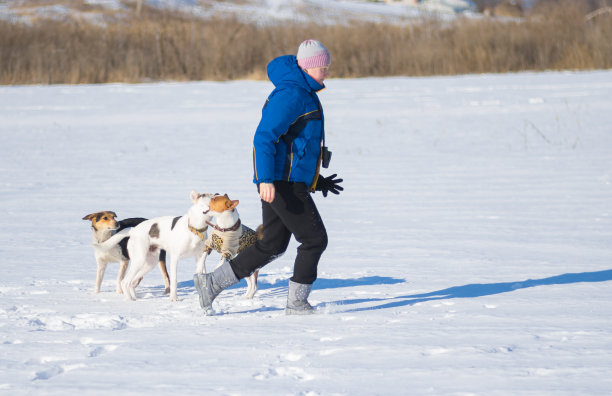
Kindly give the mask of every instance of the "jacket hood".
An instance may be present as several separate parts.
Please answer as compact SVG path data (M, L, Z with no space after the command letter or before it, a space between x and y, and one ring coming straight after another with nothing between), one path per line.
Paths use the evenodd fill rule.
M311 77L298 66L297 59L294 55L286 55L274 59L268 64L267 69L268 76L271 82L277 87L282 84L288 84L297 85L305 89L310 92L317 92L325 88L325 86L319 83Z

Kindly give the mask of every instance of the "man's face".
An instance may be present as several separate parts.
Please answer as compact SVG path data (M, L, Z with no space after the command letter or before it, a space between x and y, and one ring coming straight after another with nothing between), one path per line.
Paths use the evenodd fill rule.
M320 67L316 68L306 69L307 74L308 74L320 84L323 85L323 81L327 78L329 77L329 67Z

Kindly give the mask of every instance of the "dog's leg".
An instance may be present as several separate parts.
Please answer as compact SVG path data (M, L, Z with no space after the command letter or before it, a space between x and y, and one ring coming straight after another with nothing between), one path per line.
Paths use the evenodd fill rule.
M126 275L121 283L122 290L126 300L130 301L131 300L135 300L136 297L134 288L137 283L138 278L135 277L136 273L138 273L139 269L142 265L140 260L136 259L132 259L132 264Z
M94 293L98 293L100 292L101 284L103 280L106 268L108 263L104 261L97 261L97 266L96 281L95 286Z
M165 287L164 294L169 294L170 292L170 283L169 276L167 270L166 262L160 260L158 264L162 275Z
M130 270L124 278L121 283L121 285L122 291L125 297L125 299L129 301L134 299L130 290L132 281L132 272L135 270ZM135 260L132 260L132 268L134 268L135 264Z
M196 263L197 261L196 270L196 274L204 274L206 271L205 263L208 255L209 255L212 250L211 248L207 247L206 247L203 252L201 257L196 257Z
M135 278L129 282L128 287L128 292L131 300L133 301L137 299L137 295L136 294L135 289L139 282L139 279L141 278Z
M170 261L170 271L169 275L170 285L170 301L178 301L177 290L177 278L178 258L179 254L171 254Z
M125 276L128 267L128 263L130 263L126 260L122 260L124 261L121 261L118 275L117 280L117 284L116 291L119 295L123 293L121 283Z
M249 299L253 298L254 292L252 291L253 287L253 281L252 279L253 275L252 275L245 278L247 283L247 289L244 295L244 298Z
M131 264L121 284L122 289L126 300L133 300L136 298L135 287L138 284L140 276L136 276L145 265L147 252L147 244L143 241L139 240L136 238L130 238L128 245L128 250L131 260Z
M140 283L142 279L142 274L146 266L146 262L136 267L134 261L132 262L134 270L130 272L126 278L122 283L122 286L128 300L136 300L137 296L135 290L135 289Z
M145 275L152 270L155 266L157 260L155 256L148 254L143 265L141 265L137 272L133 274L133 277L129 284L130 288L129 287L132 299L137 299L135 289L140 283Z
M258 271L256 271L250 276L246 278L247 284L247 290L245 294L245 298L248 299L252 299L254 295L258 289L257 283Z
M159 263L158 263L162 276L164 282L165 288L164 294L169 294L170 290L170 283L166 265L166 251L162 249L161 251L160 249L159 259Z

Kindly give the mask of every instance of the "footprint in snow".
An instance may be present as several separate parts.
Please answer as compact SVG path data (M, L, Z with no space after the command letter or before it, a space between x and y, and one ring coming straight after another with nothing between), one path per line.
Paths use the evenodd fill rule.
M36 373L34 379L33 377L32 381L43 380L47 380L63 373L65 371L59 366L53 366L44 370L40 371Z
M108 352L112 352L118 348L118 345L110 344L103 344L103 342L97 341L93 339L89 338L84 338L81 340L81 344L87 347L92 347L92 348L87 356L90 357L97 357Z
M88 356L91 357L96 357L101 355L106 352L106 351L105 347L101 346L95 348L90 351Z
M111 352L117 349L119 347L116 345L104 345L102 346L98 346L91 350L88 356L91 357L96 357L108 352Z

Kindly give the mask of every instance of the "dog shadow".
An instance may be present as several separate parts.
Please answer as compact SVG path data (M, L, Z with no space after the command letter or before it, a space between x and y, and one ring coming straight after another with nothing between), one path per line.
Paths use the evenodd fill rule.
M533 287L569 284L591 282L603 282L612 280L612 270L605 270L601 271L576 273L570 273L539 279L528 279L523 281L482 284L469 284L460 286L456 286L432 292L387 298L354 299L350 300L338 300L329 304L348 305L366 303L381 303L374 306L350 309L344 312L355 312L402 307L424 302L439 300L446 300L460 298L476 298L486 296L506 293Z

